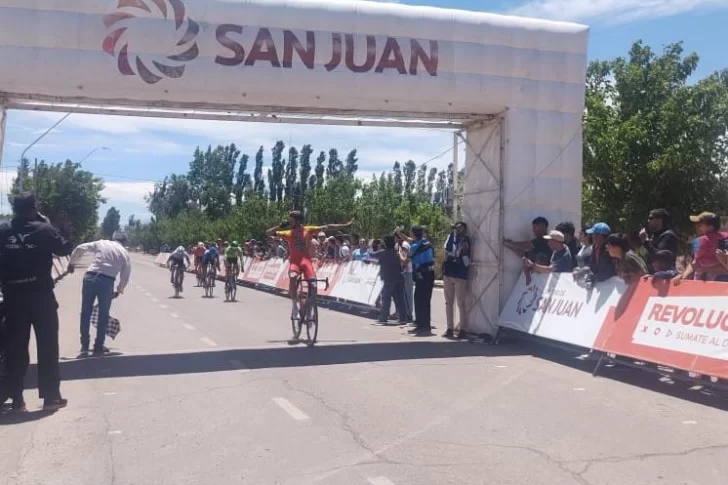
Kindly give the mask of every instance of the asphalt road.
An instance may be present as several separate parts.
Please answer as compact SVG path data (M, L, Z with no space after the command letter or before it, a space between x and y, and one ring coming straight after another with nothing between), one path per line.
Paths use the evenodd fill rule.
M216 299L206 300L188 277L184 299L173 300L167 274L142 255L134 255L132 282L126 294L114 303L111 313L122 321L122 333L111 345L117 356L77 360L81 273L59 283L63 392L70 406L52 415L40 413L31 369L26 397L31 413L0 416L0 485L160 485L164 484L417 485L477 484L518 485L725 485L728 474L727 397L627 369L605 369L605 377L592 378L589 365L568 354L529 343L511 343L497 346L445 341L439 337L412 339L400 328L381 328L360 317L322 309L319 346L312 348L288 346L290 305L281 296L240 288L237 303L224 303L219 285ZM442 294L436 291L434 308L442 332Z

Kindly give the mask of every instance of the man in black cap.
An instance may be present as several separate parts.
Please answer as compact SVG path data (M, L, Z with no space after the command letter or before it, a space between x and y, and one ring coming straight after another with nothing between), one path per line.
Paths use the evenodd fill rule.
M647 253L646 263L650 271L654 271L653 262L655 255L658 251L669 251L673 254L672 266L674 267L679 249L679 239L677 235L671 228L672 219L670 213L664 209L656 209L651 211L648 217L648 227L640 231L640 237L645 246Z
M11 222L0 225L0 280L2 284L7 324L5 373L0 380L0 404L12 398L14 411L25 411L23 395L25 375L29 364L29 344L31 325L35 330L38 360L38 386L40 398L44 400L44 410L54 411L63 407L68 403L60 394L58 322L57 304L53 290L54 284L51 274L53 255L64 256L71 254L73 245L38 212L35 195L23 192L12 201L14 216Z

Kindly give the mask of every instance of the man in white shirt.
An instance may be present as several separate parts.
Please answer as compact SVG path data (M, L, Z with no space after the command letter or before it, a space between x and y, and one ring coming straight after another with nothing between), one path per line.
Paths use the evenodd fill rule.
M67 270L72 273L81 256L89 251L95 254L93 263L89 267L84 277L82 292L81 329L81 353L88 353L90 341L90 322L95 301L98 301L98 316L96 340L93 349L93 356L101 356L108 352L104 345L109 318L109 313L112 299L123 293L129 281L131 266L128 253L124 247L126 236L122 231L116 231L113 235L111 240L100 240L79 245L72 253ZM119 280L115 293L113 287L118 275Z

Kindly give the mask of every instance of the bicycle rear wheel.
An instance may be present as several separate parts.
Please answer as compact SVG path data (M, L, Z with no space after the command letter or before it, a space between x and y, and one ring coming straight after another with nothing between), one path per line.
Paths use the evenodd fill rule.
M231 287L230 291L231 295L230 299L233 301L237 300L236 299L237 287L237 283L235 278L233 274L230 279L230 287Z

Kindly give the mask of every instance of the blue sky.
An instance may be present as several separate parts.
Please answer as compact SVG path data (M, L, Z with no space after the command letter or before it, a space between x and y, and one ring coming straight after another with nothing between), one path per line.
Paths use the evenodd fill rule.
M108 202L100 211L102 215L111 204L121 209L123 221L132 213L146 220L148 215L143 198L157 180L172 172L185 173L195 147L233 142L252 157L261 144L270 149L278 138L298 146L310 142L316 151L336 147L342 155L354 147L359 150L360 168L365 175L390 168L394 160L430 161L429 166L445 167L451 160L450 152L437 157L452 146L452 134L440 131L281 125L100 116L73 114L28 153L28 157L53 161L80 160L97 147L109 148L95 151L83 167L105 177ZM396 3L518 14L525 16L579 21L591 26L590 59L607 59L625 54L633 41L640 38L657 49L668 43L683 40L687 51L695 51L702 57L697 76L702 77L714 71L728 66L725 54L726 28L728 24L728 0L402 0ZM5 198L20 153L30 142L62 116L58 113L11 111L8 117L4 154L0 173L1 213L8 210Z

